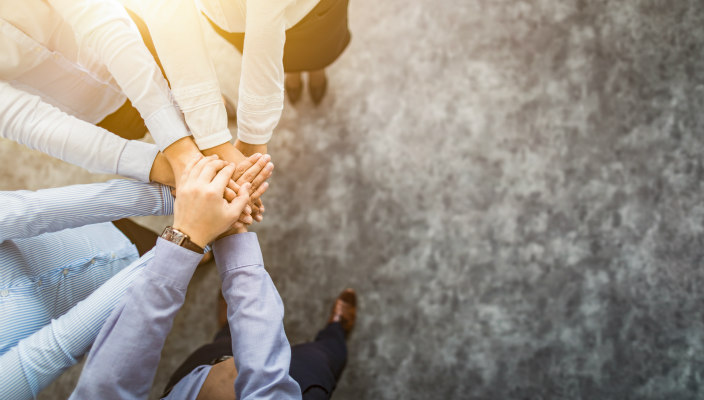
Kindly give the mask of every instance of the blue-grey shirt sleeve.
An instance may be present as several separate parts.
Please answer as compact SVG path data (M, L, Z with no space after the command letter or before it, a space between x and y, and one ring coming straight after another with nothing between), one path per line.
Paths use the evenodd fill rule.
M173 213L173 204L174 200L169 187L154 183L145 183L133 180L117 179L102 183L74 185L35 191L21 190L0 192L0 242L10 239L33 237L43 233L57 231L96 223L112 221L127 217L149 215L169 215Z
M155 375L164 341L172 326L174 316L183 304L187 286L202 255L171 243L162 239L158 239L153 258L131 285L119 304L113 311L102 328L89 354L77 386L70 399L130 399L147 398Z
M286 399L301 399L300 387L289 375L291 355L290 346L284 331L283 320L284 310L282 301L269 275L265 269L256 233L243 233L226 237L214 243L213 249L219 273L222 280L222 291L228 306L228 320L232 336L233 357L239 373L234 383L236 398L241 400Z

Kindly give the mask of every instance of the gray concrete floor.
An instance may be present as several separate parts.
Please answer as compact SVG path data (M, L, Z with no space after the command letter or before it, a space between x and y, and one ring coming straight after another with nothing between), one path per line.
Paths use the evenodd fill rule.
M704 10L697 1L458 1L352 1L349 7L353 40L346 52L329 70L329 95L318 109L309 102L287 107L270 147L277 167L267 196L267 219L257 227L268 268L286 305L285 327L292 344L309 340L324 323L330 303L343 287L356 287L360 296L359 321L349 344L349 363L335 394L336 399L693 399L704 397L704 301L702 264L704 236L704 164ZM156 380L157 395L174 366L215 332L215 296L219 281L211 265L198 271L166 347ZM5 189L36 188L105 179L2 141L0 180ZM74 368L39 397L66 398L80 370ZM159 231L169 220L152 218L141 220Z

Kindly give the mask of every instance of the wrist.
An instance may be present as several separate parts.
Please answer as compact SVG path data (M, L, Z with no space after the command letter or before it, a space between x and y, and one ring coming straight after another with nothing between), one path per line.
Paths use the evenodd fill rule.
M256 153L267 154L267 144L251 144L241 141L237 139L234 146L245 156L248 157Z
M180 139L168 146L163 152L171 167L175 177L180 175L180 174L188 163L194 159L200 159L202 156L191 136Z
M202 154L206 156L217 154L219 158L235 164L238 164L246 159L246 158L232 143L228 142L202 151Z
M151 182L157 182L167 186L175 187L175 180L173 171L171 166L165 155L159 152L156 156L150 172L149 178Z
M193 240L187 232L181 228L178 228L174 226L169 226L165 228L160 237L168 241L178 245L194 252L202 254L204 253L204 249L207 243L206 244L202 244Z

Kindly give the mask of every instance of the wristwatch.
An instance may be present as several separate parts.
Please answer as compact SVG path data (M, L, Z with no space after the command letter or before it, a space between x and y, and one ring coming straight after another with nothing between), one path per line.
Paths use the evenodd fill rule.
M190 240L188 235L176 229L171 226L167 226L161 235L161 238L176 244L192 251L203 254L205 250Z

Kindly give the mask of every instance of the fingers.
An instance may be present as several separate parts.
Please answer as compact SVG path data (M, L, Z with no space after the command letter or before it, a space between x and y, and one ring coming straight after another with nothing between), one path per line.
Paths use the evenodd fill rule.
M232 217L238 216L242 213L249 202L250 195L251 183L248 182L242 185L237 196L233 201L228 204Z
M209 184L214 181L215 178L218 173L227 167L228 163L226 161L217 159L213 159L207 163L203 166L198 177L199 184L205 185ZM229 170L230 174L226 176L224 181L218 182L218 187L222 187L223 191L227 183L227 182L234 171L234 166Z
M224 193L224 197L227 202L230 202L236 198L237 193L230 188L231 187L226 187Z
M184 181L188 179L192 170L198 162L202 160L203 158L201 157L199 158L194 158L187 162L182 172L181 176L176 178L179 180L179 183Z
M235 172L233 176L234 179L237 180L251 167L263 156L259 152L254 154L238 164Z
M269 161L262 170L252 181L252 186L255 191L268 179L270 178L273 172L274 164Z
M260 198L266 191L269 187L269 183L267 182L263 182L255 191L255 192L250 195L254 202L258 207L261 211L262 205L262 203Z
M237 183L241 185L245 182L252 182L257 175L265 168L271 159L270 155L267 154L260 157L257 162L245 171L239 179L237 179Z
M219 170L214 176L211 183L216 189L221 190L225 190L227 186L231 179L232 174L235 169L235 165L230 163L226 163L226 165ZM204 168L203 174L206 175L206 171ZM211 172L207 171L208 175Z
M242 233L247 232L247 228L246 225L239 222L237 222L233 225L233 229L234 229L236 233Z
M239 219L238 222L248 225L251 225L253 222L253 217L250 215L241 214Z
M188 174L189 179L198 179L205 165L214 160L217 159L217 155L213 155L211 156L205 157L198 159L195 163L190 169L188 168L184 171L189 171Z

